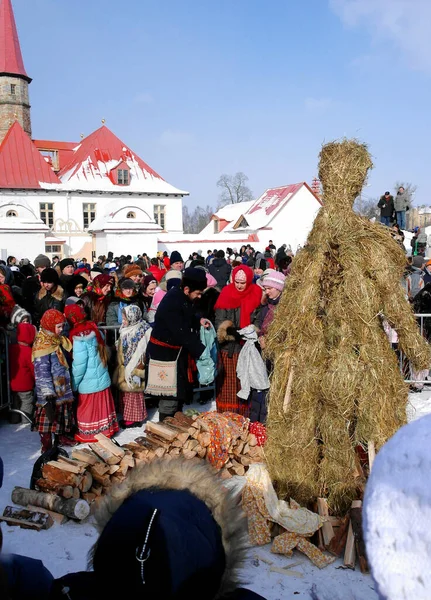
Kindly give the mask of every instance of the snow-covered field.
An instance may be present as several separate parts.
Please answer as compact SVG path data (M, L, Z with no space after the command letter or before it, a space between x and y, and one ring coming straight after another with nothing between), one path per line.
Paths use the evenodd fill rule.
M244 569L244 578L246 586L270 600L280 600L295 596L307 600L314 598L321 600L377 600L370 575L362 575L359 570L354 571L343 569L341 559L322 570L316 569L304 555L296 552L291 559L269 553L269 546L250 549L249 558ZM91 518L80 524L70 521L63 526L55 525L47 531L38 532L2 525L4 540L4 551L22 554L43 560L46 567L57 577L69 572L85 570L88 550L96 540L97 534ZM4 421L0 421L0 454L5 464L5 477L3 487L0 491L0 511L11 502L11 492L14 486L28 487L33 465L40 454L39 438L36 432L31 432L28 425L10 425ZM409 421L431 412L431 390L411 395L407 410ZM141 435L141 429L129 429L120 433L117 439L123 444ZM271 571L271 567L290 567L297 575L286 575ZM199 410L210 410L210 404L203 407L192 405ZM149 413L153 420L157 419L157 412L153 410Z

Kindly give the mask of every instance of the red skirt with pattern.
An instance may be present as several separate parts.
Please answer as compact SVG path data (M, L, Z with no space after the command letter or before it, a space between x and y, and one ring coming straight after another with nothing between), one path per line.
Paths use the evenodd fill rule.
M143 392L121 392L121 406L123 414L123 419L127 424L132 423L143 422L147 417L147 413L144 394Z
M83 443L90 442L97 442L95 435L101 433L107 437L111 437L119 430L113 397L110 387L104 390L99 392L87 394L79 394L77 412L78 430L75 436L76 440Z
M222 364L222 368L217 378L217 389L216 404L217 412L232 412L243 416L249 419L250 409L250 403L241 401L236 395L241 390L240 382L236 374L237 365L239 354L234 353L230 359L227 351L220 351L220 357Z

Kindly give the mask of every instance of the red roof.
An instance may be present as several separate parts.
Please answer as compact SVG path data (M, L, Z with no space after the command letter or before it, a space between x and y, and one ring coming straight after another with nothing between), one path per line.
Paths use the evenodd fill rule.
M9 130L0 147L0 188L33 189L43 188L40 183L62 184L59 179L35 146L28 135L24 131L17 120Z
M67 173L69 179L78 173L84 163L89 159L96 168L99 162L106 163L113 161L121 161L133 158L139 165L144 170L156 178L163 180L163 178L159 175L148 165L127 147L111 130L104 125L103 126L82 140L73 156L72 160L62 168L59 174L60 179Z
M11 0L0 0L0 74L16 75L21 77L30 82L31 80L28 76L25 70L17 30Z
M74 149L78 146L78 142L62 142L47 140L33 140L33 142L39 151L54 151L58 153L58 158L59 168L55 170L61 170L65 165L70 163L73 158L73 153Z
M246 214L252 214L255 212L263 209L266 215L269 215L279 207L287 197L293 195L302 187L303 183L299 183L277 188L268 189L261 197L249 210Z

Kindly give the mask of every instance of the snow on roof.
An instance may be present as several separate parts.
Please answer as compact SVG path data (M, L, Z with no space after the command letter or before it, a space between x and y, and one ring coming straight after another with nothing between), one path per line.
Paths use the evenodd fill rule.
M106 207L104 213L97 217L90 225L87 231L92 232L110 230L154 230L156 233L163 230L146 211L144 207L137 204L131 199L128 205L120 198L109 203ZM133 217L127 217L130 213L134 215Z
M229 223L235 223L241 215L245 213L254 203L256 201L252 200L253 201L241 202L242 203L229 204L222 208L217 211L213 216L221 221L225 221ZM213 218L198 235L210 236L214 234L214 231Z
M31 83L31 79L28 76L25 69L20 46L11 0L0 0L0 74L16 75Z
M82 140L83 141L73 149L73 154L69 163L63 166L59 174L63 189L90 191L134 192L188 196L188 192L176 188L168 183L128 147L105 126L103 126ZM129 183L125 185L118 185L118 176L116 171L118 167L129 170ZM50 188L57 186L44 186Z
M48 184L57 186L61 184L57 176L20 125L16 120L6 135L0 147L0 188L31 189L45 188Z

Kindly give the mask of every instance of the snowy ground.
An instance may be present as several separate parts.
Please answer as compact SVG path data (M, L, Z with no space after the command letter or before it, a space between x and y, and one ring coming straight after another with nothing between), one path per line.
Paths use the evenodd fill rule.
M377 600L371 577L362 575L359 571L344 570L341 559L322 570L316 569L304 555L297 553L290 559L270 553L269 546L251 549L244 571L246 586L270 600L278 600L296 597L308 600L312 598L311 591L313 587L319 600ZM87 552L96 540L97 534L90 517L86 522L80 524L70 521L63 526L55 525L47 531L38 532L2 525L4 538L4 551L18 553L41 559L54 576L61 576L68 572L85 570ZM28 487L33 465L40 454L39 439L37 433L32 433L28 425L10 425L3 419L0 423L0 454L5 464L5 477L3 487L0 491L0 511L11 502L11 492L14 486ZM431 390L411 395L407 410L409 421L431 412ZM120 433L118 439L120 443L126 443L141 435L141 429L130 429ZM289 564L296 575L286 575L271 571L271 566L289 568ZM157 419L157 412L151 410L150 415L153 420ZM199 410L209 410L210 404L203 407L193 406Z

